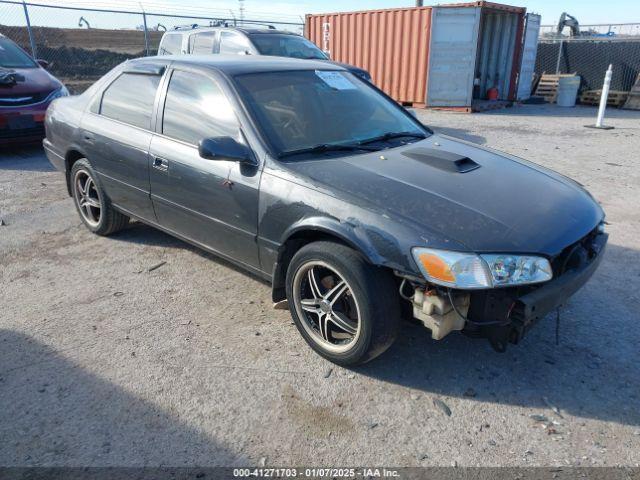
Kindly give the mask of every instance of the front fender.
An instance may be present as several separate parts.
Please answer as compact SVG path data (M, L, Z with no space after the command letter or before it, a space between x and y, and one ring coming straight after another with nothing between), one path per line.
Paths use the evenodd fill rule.
M316 232L331 237L335 237L359 252L372 264L377 265L384 265L386 262L384 257L379 253L369 237L355 224L335 218L317 216L300 219L285 230L281 239L281 246L286 245L289 240L303 233L307 234L312 232Z
M314 216L303 218L295 222L285 230L280 241L277 257L273 270L273 287L272 296L275 303L285 298L285 280L288 263L300 244L316 240L337 240L347 245L362 254L369 263L378 266L391 268L402 271L407 269L406 263L401 260L404 256L398 243L391 235L375 229L370 226L368 228L352 220L341 220L336 218L319 216Z

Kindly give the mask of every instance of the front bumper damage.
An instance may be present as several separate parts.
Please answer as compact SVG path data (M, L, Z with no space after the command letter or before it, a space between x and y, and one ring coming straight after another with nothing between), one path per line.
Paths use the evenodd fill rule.
M561 306L589 280L597 269L603 257L608 235L595 230L578 242L566 248L554 261L555 279L543 284L516 288L501 288L473 291L449 290L438 287L432 288L428 286L424 289L417 287L413 296L409 298L413 305L413 316L431 330L433 338L439 340L454 330L460 330L469 336L487 338L496 351L505 352L508 343L517 344L534 325L548 314ZM455 309L450 300L454 301Z

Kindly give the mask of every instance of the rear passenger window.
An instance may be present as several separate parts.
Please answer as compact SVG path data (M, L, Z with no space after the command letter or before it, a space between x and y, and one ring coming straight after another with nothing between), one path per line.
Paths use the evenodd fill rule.
M165 34L162 38L158 53L158 55L167 55L180 54L182 49L182 35L178 34Z
M162 131L164 135L195 145L202 139L220 136L238 137L239 125L231 104L220 88L210 79L203 75L175 70L172 74L167 92L164 110Z
M150 130L152 113L156 93L161 76L124 73L113 82L105 91L102 98L100 113L105 116L131 125Z
M189 39L193 41L191 47L190 52L194 54L209 54L213 53L214 49L214 44L215 40L216 32L205 32L203 33L195 34Z

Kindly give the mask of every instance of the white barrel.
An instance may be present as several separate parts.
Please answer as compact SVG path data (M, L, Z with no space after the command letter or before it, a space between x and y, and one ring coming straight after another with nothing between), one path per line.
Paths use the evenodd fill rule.
M577 75L576 76L566 77L560 77L559 80L557 96L556 102L558 106L567 107L574 107L576 103L576 99L581 81L581 77Z

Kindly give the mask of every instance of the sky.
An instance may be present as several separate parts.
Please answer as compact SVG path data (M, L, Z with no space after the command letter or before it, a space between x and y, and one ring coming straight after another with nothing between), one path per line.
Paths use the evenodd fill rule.
M542 24L555 24L563 10L577 18L581 24L617 23L640 23L640 0L518 0L506 1L494 0L495 2L527 7L527 11L542 14ZM302 4L312 11L326 12L331 11L383 8L416 5L412 0L332 0L312 1L307 0L303 2L291 2L292 6ZM247 10L264 3L257 0L245 0ZM455 3L449 0L444 0L440 2L432 2L425 0L424 5L430 5L441 3Z
M518 6L526 6L527 11L542 14L542 25L555 24L564 10L579 19L580 25L591 24L618 23L640 23L640 0L502 0L506 3ZM302 23L305 13L314 13L414 6L416 0L276 0L272 1L256 0L244 0L245 18L260 18L277 24L277 20ZM141 6L147 11L167 13L222 17L238 16L239 0L65 0L64 6L80 6L109 9L139 10ZM65 27L73 27L77 25L79 14L70 11L33 8L32 24ZM89 13L84 16L97 28L131 28L130 23L138 23L140 18L134 15L129 19L121 15ZM0 23L15 24L24 21L21 6L0 3ZM37 3L61 5L60 0L31 0ZM148 19L153 25L163 20L162 18ZM424 0L424 5L435 5L436 1ZM440 3L453 3L453 0L441 0ZM181 23L191 23L188 19ZM174 21L167 19L165 23Z

